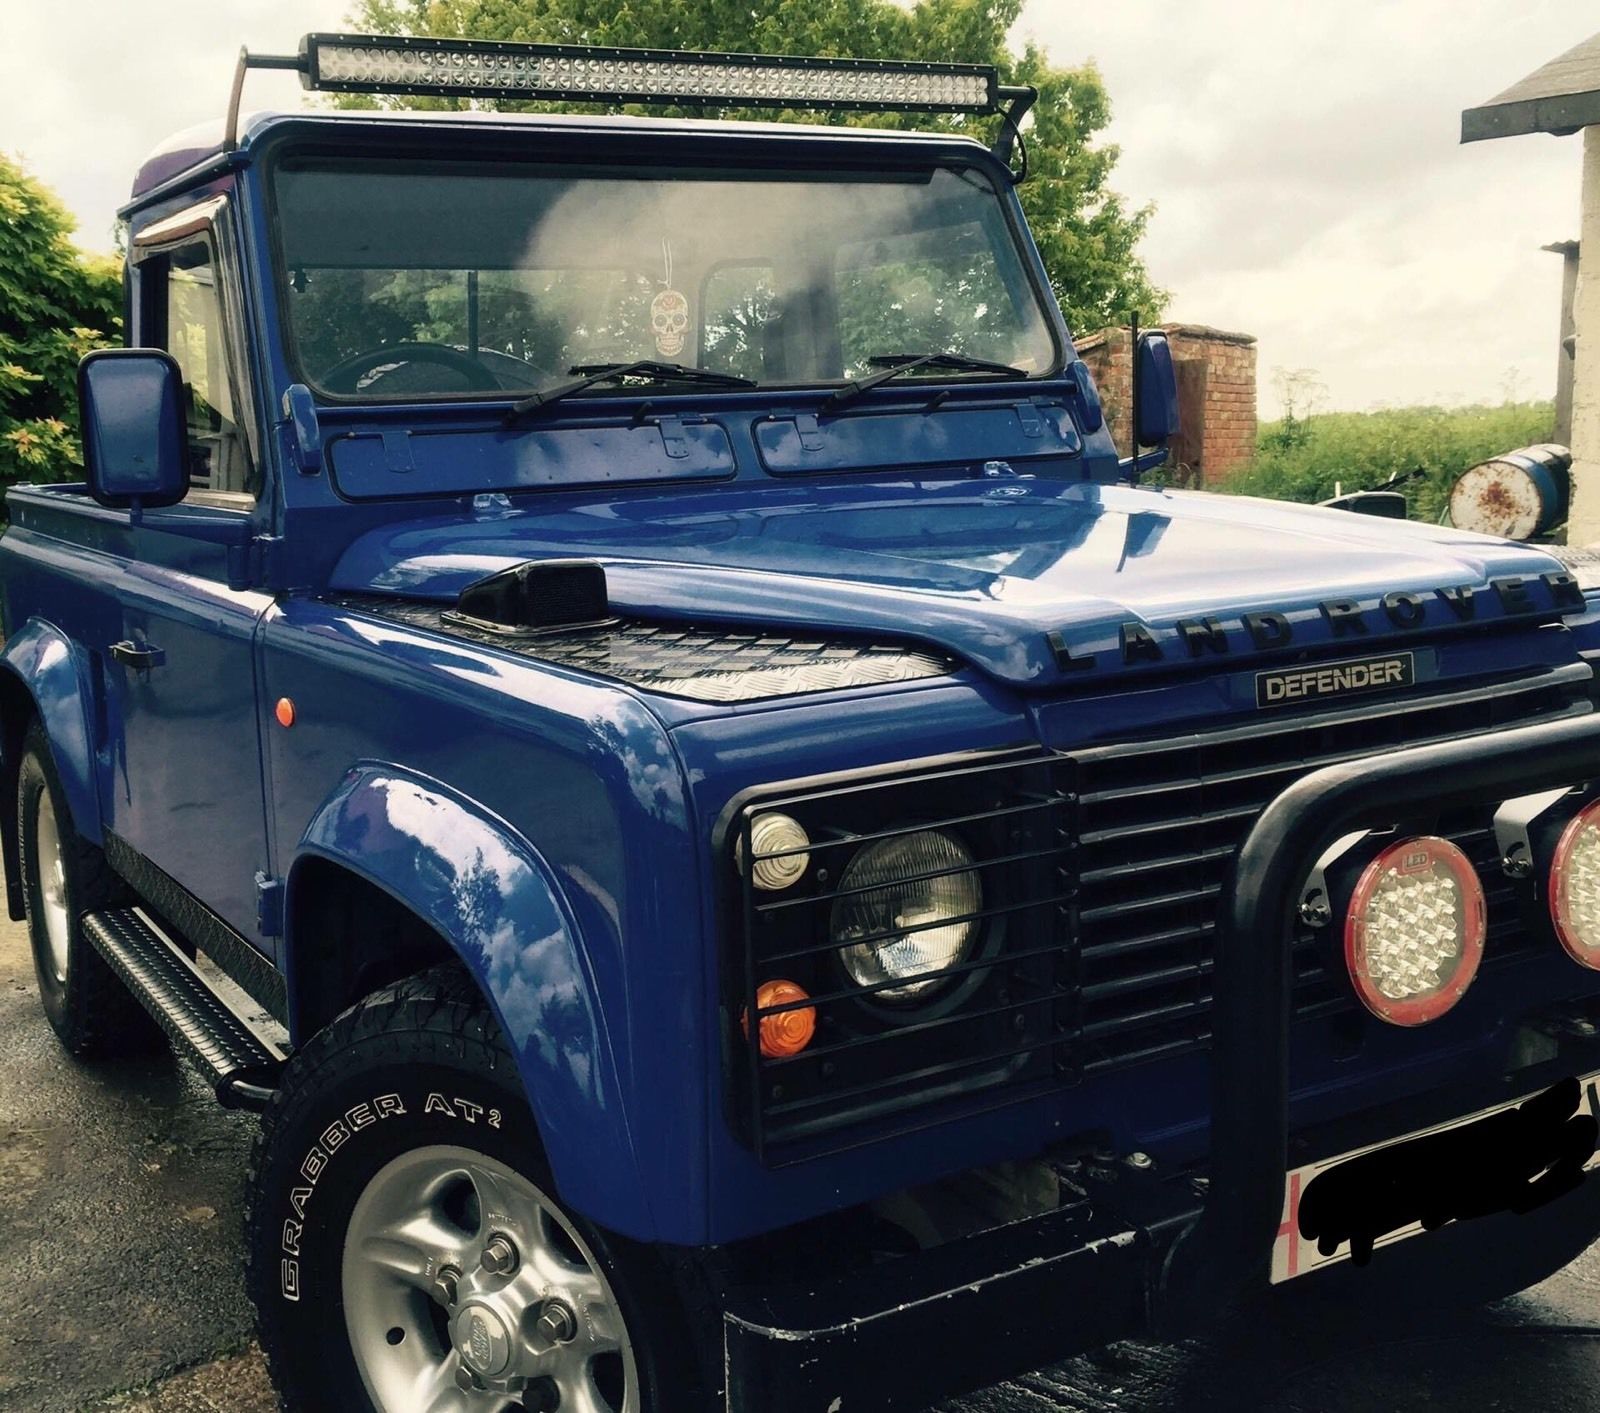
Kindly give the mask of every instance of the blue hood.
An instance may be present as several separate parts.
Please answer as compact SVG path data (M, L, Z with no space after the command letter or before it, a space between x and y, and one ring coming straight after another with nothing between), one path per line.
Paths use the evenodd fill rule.
M631 615L905 637L939 646L1002 682L1039 687L1179 664L1196 655L1179 626L1215 618L1232 655L1256 651L1244 614L1280 613L1290 622L1296 649L1338 642L1354 650L1398 636L1467 631L1513 616L1549 620L1559 610L1541 576L1561 573L1561 564L1535 548L1462 532L1298 505L1191 492L1010 479L791 486L621 497L405 523L366 533L343 554L329 585L334 590L450 602L475 579L526 560L589 557L605 563L614 608ZM1363 626L1335 623L1324 606L1330 600L1354 601ZM1126 642L1142 628L1156 645L1130 659Z

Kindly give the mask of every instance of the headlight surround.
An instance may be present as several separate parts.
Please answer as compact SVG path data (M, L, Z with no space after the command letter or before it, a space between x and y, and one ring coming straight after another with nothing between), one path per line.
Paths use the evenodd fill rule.
M946 978L937 974L970 958L980 935L983 887L973 855L958 839L942 831L925 830L878 840L861 847L846 867L831 911L830 935L839 946L838 959L851 980L864 988L895 981L869 993L872 1000L898 1005L921 1001L940 989Z

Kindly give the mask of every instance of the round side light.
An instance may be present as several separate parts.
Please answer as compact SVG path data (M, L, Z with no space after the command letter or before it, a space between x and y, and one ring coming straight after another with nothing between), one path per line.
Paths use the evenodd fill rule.
M1554 851L1549 874L1549 904L1553 925L1563 949L1583 966L1600 970L1600 800L1583 807L1565 826Z
M799 882L808 868L810 839L804 827L790 816L775 812L758 815L751 824L750 837L752 857L751 879L756 887L764 891L782 891Z
M1355 884L1345 921L1345 957L1351 980L1363 1004L1377 1017L1397 1026L1417 1026L1434 1021L1454 1007L1470 985L1482 959L1486 929L1486 905L1481 882L1466 855L1451 842L1435 836L1417 836L1388 845L1367 864Z

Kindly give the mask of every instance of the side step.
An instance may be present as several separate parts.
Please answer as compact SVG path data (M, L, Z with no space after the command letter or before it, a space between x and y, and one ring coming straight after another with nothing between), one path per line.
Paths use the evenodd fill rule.
M120 908L85 915L81 921L86 936L170 1038L214 1086L220 1102L226 1106L261 1109L271 1100L283 1059L216 994L198 968L137 908Z

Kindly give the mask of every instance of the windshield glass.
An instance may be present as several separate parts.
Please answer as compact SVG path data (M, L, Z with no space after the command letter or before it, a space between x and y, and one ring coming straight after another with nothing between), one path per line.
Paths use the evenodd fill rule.
M328 394L372 398L523 392L565 379L575 367L650 359L700 366L778 385L839 382L873 371L873 357L948 351L1044 374L1056 366L1056 345L996 191L976 169L952 166L901 172L670 171L611 167L290 159L278 167L276 195L289 330L301 377Z

